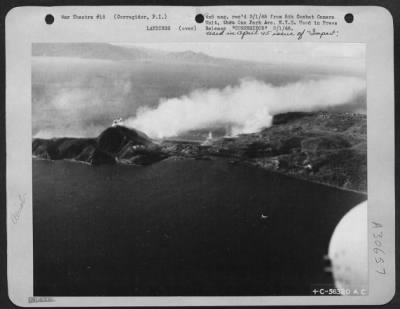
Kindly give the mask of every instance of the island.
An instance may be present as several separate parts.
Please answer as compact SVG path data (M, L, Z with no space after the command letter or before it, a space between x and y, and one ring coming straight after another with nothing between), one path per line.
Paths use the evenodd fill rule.
M198 132L198 139L173 138L158 140L151 139L144 132L118 124L107 128L96 138L79 138L67 137L47 139L34 138L32 142L32 153L34 159L61 160L70 160L94 165L113 164L139 165L144 166L154 164L162 160L207 160L224 159L233 164L249 164L287 175L344 189L367 193L367 131L366 115L355 113L320 111L322 112L291 112L275 115L272 126L263 129L259 132L234 136L220 134L213 138L208 131Z

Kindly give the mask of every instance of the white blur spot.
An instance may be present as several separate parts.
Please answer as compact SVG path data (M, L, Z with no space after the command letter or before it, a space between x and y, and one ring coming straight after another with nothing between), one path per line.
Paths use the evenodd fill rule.
M332 235L329 246L328 255L332 265L332 272L336 288L341 289L360 290L368 288L368 248L367 211L367 202L365 201L352 209L343 217L336 227Z
M122 118L117 119L113 120L112 127L121 126L125 125L124 124Z

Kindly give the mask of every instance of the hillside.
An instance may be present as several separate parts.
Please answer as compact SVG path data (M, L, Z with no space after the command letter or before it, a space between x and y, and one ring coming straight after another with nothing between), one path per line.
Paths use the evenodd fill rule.
M367 149L366 126L366 116L352 113L289 113L276 116L272 127L265 129L258 134L244 135L233 141L222 140L220 148L225 149L232 148L236 150L242 149L242 157L248 162L270 170L348 189L367 192Z
M113 164L117 163L143 165L151 164L167 158L174 159L198 159L211 160L218 157L229 159L232 164L251 164L269 170L305 179L338 187L365 192L367 191L367 153L366 116L352 113L333 113L329 112L305 113L296 112L276 115L272 126L264 129L257 133L243 134L236 137L219 137L202 144L197 142L172 140L162 141L159 145L154 143L142 132L121 126L107 128L96 138L84 138L33 139L32 148L34 157L54 160L67 159L85 162L95 165L102 164Z
M68 138L40 139L34 139L32 143L32 152L34 157L43 159L58 160L66 159L88 163L93 165L112 164L118 163L127 164L147 165L159 160L163 159L165 155L158 146L153 143L144 133L121 126L107 128L96 138Z
M217 156L231 159L231 164L245 163L255 165L265 169L305 179L338 187L365 192L367 191L367 151L366 116L352 113L333 113L329 112L307 113L292 112L275 116L272 126L257 133L240 135L234 138L228 137L216 138L206 146L189 143L182 143L176 146L166 141L164 148L168 150L170 154L179 157L193 157L197 159L210 159Z

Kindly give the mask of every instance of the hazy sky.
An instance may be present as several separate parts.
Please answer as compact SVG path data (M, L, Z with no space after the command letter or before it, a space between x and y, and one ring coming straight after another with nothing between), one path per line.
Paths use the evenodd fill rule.
M325 66L344 66L351 67L360 72L365 70L365 44L359 43L301 43L297 42L293 43L262 43L248 42L244 43L239 42L235 43L173 43L129 44L115 44L125 46L135 46L165 51L183 51L190 50L196 52L201 52L214 57L228 58L255 61L274 63L278 63L309 64Z
M119 62L121 49L105 44L87 44L56 44L38 45L37 53L46 57L34 57L32 63L33 131L36 137L75 136L95 137L116 118L123 117L129 125L156 137L175 135L191 129L207 126L212 118L214 123L233 123L236 132L252 132L269 125L274 114L289 111L309 111L329 109L360 112L365 111L365 48L364 44L308 43L184 43L140 44L113 44L118 46L148 48L153 50L142 54L154 57L155 61L142 61L141 53L121 53L133 58L131 62ZM227 61L213 61L211 65L201 57L165 57L164 52L182 52L186 51L201 52L214 57L263 62L268 65L242 63Z

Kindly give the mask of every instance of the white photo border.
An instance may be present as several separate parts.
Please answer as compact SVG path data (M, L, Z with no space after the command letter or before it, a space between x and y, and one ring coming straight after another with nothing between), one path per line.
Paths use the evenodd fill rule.
M200 306L255 306L278 305L377 305L389 302L395 294L395 264L394 135L394 87L393 20L390 12L379 6L354 7L326 6L224 6L202 7L122 6L61 6L57 7L17 7L8 12L6 19L6 127L7 193L7 232L8 280L9 296L13 303L19 306L41 307L52 306ZM362 43L366 45L368 171L369 281L369 296L312 296L202 297L57 297L33 299L33 255L32 218L32 168L31 145L32 130L31 107L31 43L44 42L118 42L122 43L183 42L237 42L243 44L247 42L272 42L278 39L253 37L243 41L235 37L218 38L206 36L204 32L177 33L172 31L168 34L157 32L151 34L137 29L129 23L111 21L87 23L83 21L71 23L63 22L58 19L51 27L44 22L44 15L78 14L87 15L102 13L146 14L155 11L168 13L171 25L194 18L197 13L212 13L252 12L261 9L277 13L299 13L335 15L339 20L350 11L357 21L352 24L341 23L338 27L340 33L339 37L324 37L323 42L348 43ZM381 246L384 250L385 276L377 272L374 231L375 224L383 225L384 235ZM18 224L13 221L13 214L21 208ZM297 42L296 38L278 38L282 42ZM302 42L321 42L318 38L306 38Z

